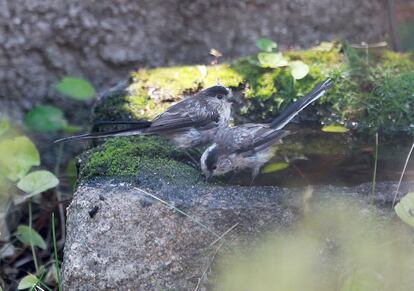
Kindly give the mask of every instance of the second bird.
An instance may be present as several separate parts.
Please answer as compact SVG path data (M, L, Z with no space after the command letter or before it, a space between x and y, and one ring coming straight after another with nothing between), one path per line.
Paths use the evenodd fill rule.
M203 172L206 177L223 175L231 171L246 169L252 169L252 182L258 174L261 168L272 156L272 145L285 136L289 134L289 131L282 130L295 116L313 102L323 96L328 89L332 86L332 81L329 79L317 85L313 91L292 104L273 121L269 124L255 124L251 123L233 127L221 127L218 131L214 139L213 144L206 149L201 158L201 167Z

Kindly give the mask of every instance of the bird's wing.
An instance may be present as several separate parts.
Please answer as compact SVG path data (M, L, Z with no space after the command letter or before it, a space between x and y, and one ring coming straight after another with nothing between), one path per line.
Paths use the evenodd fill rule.
M263 124L256 124L251 123L233 127L225 128L218 131L218 135L216 140L224 150L228 153L232 153L242 151L245 149L251 149L259 138L266 135L269 131L273 131L267 125Z
M228 152L236 152L242 154L248 154L252 152L256 152L266 148L270 146L277 141L288 134L288 131L276 130L269 127L269 125L263 124L246 124L236 127L232 128L232 133L224 137Z
M199 98L188 98L172 106L163 113L156 117L152 122L151 128L147 131L153 133L177 130L193 127L201 127L213 122L218 122L220 117L219 107L215 103L209 102L208 98L203 99Z

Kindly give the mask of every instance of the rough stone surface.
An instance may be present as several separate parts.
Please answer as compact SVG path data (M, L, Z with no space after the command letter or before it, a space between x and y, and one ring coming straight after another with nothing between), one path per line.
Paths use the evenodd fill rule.
M219 255L229 250L226 246L233 246L248 242L252 242L269 232L287 228L299 220L303 212L305 200L310 204L333 197L351 197L359 200L361 205L370 200L370 184L365 184L352 188L342 188L327 186L308 188L285 189L274 187L207 186L203 184L175 186L167 183L160 186L160 181L155 181L156 188L149 183L137 185L109 179L101 179L82 184L78 189L68 210L67 234L63 271L65 290L194 290L204 271L209 268L213 254L221 241L211 246L218 238L208 231L221 235L233 227L225 236L226 241L220 250ZM391 183L380 183L376 188L378 203L389 203L396 185ZM185 216L145 194L141 188L184 211L194 219L206 226L208 230ZM204 278L199 290L211 289ZM414 189L414 184L404 185L403 190ZM212 275L209 271L209 278L214 278L214 265ZM389 216L393 213L384 211L384 215Z
M353 42L382 40L387 31L386 11L382 0L352 1L336 0L295 0L271 1L251 0L237 1L172 0L108 1L46 1L42 0L26 1L16 1L0 0L0 110L14 107L3 100L12 98L18 109L13 115L19 117L19 110L27 110L36 103L52 100L47 98L56 95L52 85L61 77L67 75L77 75L92 81L99 89L103 83L107 87L119 80L131 69L143 66L155 66L182 63L204 63L210 60L208 53L211 47L218 48L228 59L257 51L254 44L260 36L268 36L278 41L283 47L296 46L309 46L317 41L343 37Z

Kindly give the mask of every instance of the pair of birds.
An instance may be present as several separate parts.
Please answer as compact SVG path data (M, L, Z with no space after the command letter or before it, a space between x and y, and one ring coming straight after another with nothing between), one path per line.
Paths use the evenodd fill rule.
M224 175L229 172L245 169L252 169L252 182L258 174L261 168L272 156L272 145L279 140L289 134L289 131L283 129L295 116L313 102L321 97L332 85L332 81L328 79L318 85L308 94L287 107L278 117L268 124L249 123L238 126L229 126L232 104L235 100L231 90L223 86L214 86L203 90L170 107L164 112L151 121L124 122L120 121L108 122L112 124L131 124L130 128L107 132L90 133L61 139L55 142L72 140L137 135L161 135L166 137L178 147L184 149L198 148L207 146L201 157L200 162L203 174L207 177Z

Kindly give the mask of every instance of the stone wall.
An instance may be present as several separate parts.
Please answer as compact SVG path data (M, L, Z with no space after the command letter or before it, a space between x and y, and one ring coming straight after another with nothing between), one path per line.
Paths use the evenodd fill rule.
M375 42L383 39L388 27L384 0L283 0L275 1L253 0L195 0L127 0L113 1L103 0L75 1L57 0L53 1L37 0L0 0L0 109L9 111L14 107L16 111L27 110L37 103L55 95L52 85L61 77L69 74L83 77L91 81L101 90L124 78L129 70L145 66L155 66L182 63L201 63L210 61L209 50L212 46L223 52L227 59L256 52L254 42L263 35L274 39L284 47L297 46L308 46L318 41L343 38L356 42L364 41Z

